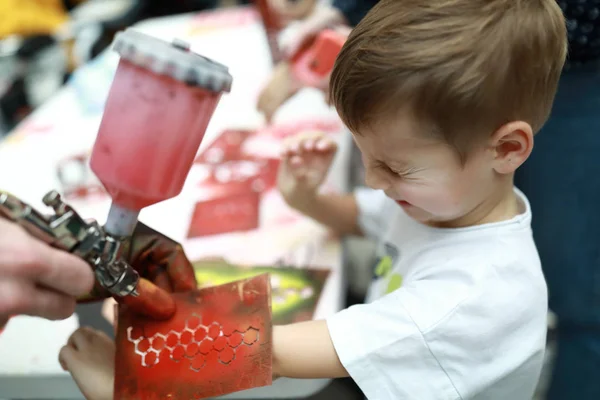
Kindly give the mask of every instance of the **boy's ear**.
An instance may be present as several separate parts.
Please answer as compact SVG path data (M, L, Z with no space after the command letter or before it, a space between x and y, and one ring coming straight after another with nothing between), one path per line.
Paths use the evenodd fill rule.
M509 174L513 172L527 160L533 148L534 141L532 128L528 123L521 121L513 121L502 126L491 136L491 146L494 152L493 168L500 174Z

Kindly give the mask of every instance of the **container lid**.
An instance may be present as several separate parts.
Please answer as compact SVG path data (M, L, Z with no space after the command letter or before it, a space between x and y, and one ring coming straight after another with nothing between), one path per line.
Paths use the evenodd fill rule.
M129 28L124 31L117 33L113 46L114 50L123 58L134 64L152 71L158 74L169 76L177 80L215 92L227 92L231 91L232 78L227 67L203 56L190 51L190 44L175 38L172 44Z

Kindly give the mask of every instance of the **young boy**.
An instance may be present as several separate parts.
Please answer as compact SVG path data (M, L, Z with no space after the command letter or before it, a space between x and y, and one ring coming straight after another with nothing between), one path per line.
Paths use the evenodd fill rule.
M532 399L542 365L546 338L547 290L530 229L531 213L527 199L513 185L513 172L528 158L533 146L534 135L548 118L566 53L566 33L564 17L554 0L382 0L351 33L332 73L330 97L363 154L368 188L345 196L325 196L317 193L335 151L333 143L323 135L307 134L287 142L278 185L288 204L341 234L366 234L379 240L382 259L369 294L368 304L353 306L327 319L273 328L274 375L298 378L329 378L351 376L370 400L426 399ZM111 395L112 364L108 363L114 346L105 338L81 329L61 354L61 360L90 399L108 399Z

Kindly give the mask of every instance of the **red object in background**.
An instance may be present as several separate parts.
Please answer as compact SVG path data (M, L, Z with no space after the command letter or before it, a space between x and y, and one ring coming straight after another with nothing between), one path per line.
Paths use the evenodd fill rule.
M232 193L228 195L222 194L212 199L204 200L197 203L195 207L188 231L188 238L192 238L233 232L253 230L257 228L259 224L259 215L260 193L252 191Z
M272 360L271 295L269 274L264 274L250 279L173 295L177 305L177 313L170 321L158 321L135 314L126 306L119 306L116 341L116 362L114 400L143 399L147 400L156 399L184 400L214 397L256 387L267 386L272 383Z
M256 133L249 130L225 130L195 159L196 168L202 168L207 172L204 179L197 184L202 193L201 199L195 206L188 230L187 238L192 238L226 233L252 230L258 228L260 216L260 202L261 194L275 186L278 168L280 160L278 159L246 154L243 147L244 142Z
M243 160L231 161L218 165L203 167L211 169L207 179L199 183L200 187L204 194L203 199L196 204L188 230L188 238L251 230L258 228L260 217L260 202L261 194L275 186L279 159L256 159L248 158Z
M255 132L254 131L248 130L234 130L230 129L222 132L220 136L204 149L200 155L195 159L195 163L210 164L218 164L226 161L235 160L242 158L242 143Z
M334 66L336 60L347 38L343 35L331 29L326 29L319 33L314 41L310 45L299 50L294 56L291 61L292 65L292 72L297 80L307 86L318 86L331 72Z
M215 191L219 188L228 193L238 191L247 192L252 191L261 193L271 188L275 185L278 167L280 160L276 159L264 159L248 157L238 160L226 162L222 164L209 167L211 172L205 181L200 182L200 186L204 188L210 188Z

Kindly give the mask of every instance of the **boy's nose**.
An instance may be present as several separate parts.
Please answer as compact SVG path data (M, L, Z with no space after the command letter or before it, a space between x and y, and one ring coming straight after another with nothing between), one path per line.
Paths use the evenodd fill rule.
M381 172L375 171L371 168L366 168L365 173L365 182L367 186L375 190L381 190L385 191L390 188L391 184L390 180L385 176Z

